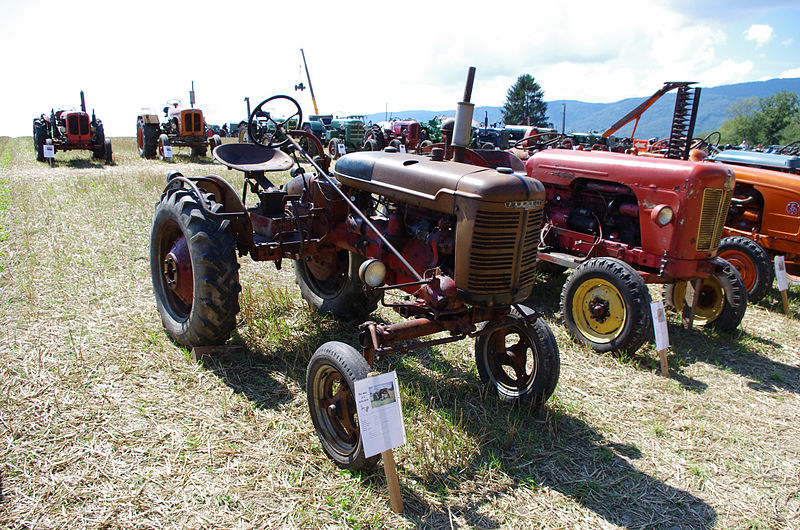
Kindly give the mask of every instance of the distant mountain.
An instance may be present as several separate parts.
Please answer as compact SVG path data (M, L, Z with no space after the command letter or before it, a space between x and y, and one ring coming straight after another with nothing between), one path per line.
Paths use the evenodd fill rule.
M707 88L702 86L697 122L695 129L696 134L717 130L727 117L727 110L738 100L754 97L764 98L784 90L800 94L800 78L791 78L733 84ZM565 131L572 132L596 130L602 132L649 97L652 93L638 98L629 98L611 103L589 103L572 100L559 100L547 102L549 118L555 128L561 131L562 123L562 109L565 109ZM663 137L668 134L675 102L675 91L665 95L643 115L637 127L636 136L642 138ZM439 115L455 116L455 109L443 111L413 110L392 112L392 116L399 119L408 118L427 121ZM482 124L486 118L490 124L502 121L501 107L475 107L474 120ZM367 119L375 122L384 121L385 113L367 114ZM632 128L631 123L616 133L620 136L630 135ZM653 86L654 93L661 86Z

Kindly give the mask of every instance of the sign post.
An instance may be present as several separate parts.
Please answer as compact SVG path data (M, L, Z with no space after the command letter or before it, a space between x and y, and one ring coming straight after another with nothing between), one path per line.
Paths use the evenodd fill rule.
M402 513L404 509L397 471L392 449L406 443L406 437L400 400L399 386L396 371L386 373L370 373L366 378L356 381L354 390L360 433L366 458L381 453L383 461L392 510L396 513Z
M775 275L781 295L785 314L791 316L789 309L788 296L787 297L788 285L788 280L785 265L785 256L776 256L774 260Z
M659 354L661 369L661 375L664 377L669 377L669 371L667 353L670 346L666 318L663 301L651 302L651 313L653 320L653 326L656 344L656 348Z

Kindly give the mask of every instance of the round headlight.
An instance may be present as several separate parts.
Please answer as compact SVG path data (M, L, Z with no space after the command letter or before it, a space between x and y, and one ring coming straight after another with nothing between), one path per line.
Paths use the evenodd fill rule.
M380 261L376 259L369 259L362 263L359 269L359 276L363 283L373 288L377 287L383 284L386 274L386 266Z
M653 219L657 225L661 226L665 226L673 220L674 216L674 212L671 207L663 205L653 210Z

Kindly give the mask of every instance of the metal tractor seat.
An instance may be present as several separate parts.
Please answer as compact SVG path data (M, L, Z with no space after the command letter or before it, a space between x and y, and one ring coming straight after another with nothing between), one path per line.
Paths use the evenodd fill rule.
M278 149L273 149L250 143L232 143L218 146L213 152L213 157L227 167L248 173L278 171L290 170L294 164L290 156Z

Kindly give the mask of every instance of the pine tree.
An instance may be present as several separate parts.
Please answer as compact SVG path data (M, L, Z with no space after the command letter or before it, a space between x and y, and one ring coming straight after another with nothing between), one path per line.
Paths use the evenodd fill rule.
M507 92L507 98L502 110L504 124L510 125L548 126L547 106L544 100L544 92L540 86L530 74L522 74Z

